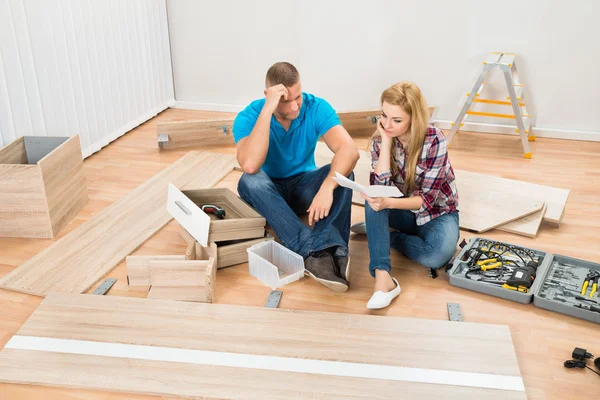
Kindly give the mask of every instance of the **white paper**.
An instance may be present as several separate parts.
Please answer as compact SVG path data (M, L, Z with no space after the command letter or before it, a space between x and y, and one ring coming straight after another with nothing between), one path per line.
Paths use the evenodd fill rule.
M378 197L403 197L403 195L400 191L396 186L391 186L373 185L366 187L353 181L348 179L344 176L336 172L336 177L332 177L340 186L352 189L373 198Z

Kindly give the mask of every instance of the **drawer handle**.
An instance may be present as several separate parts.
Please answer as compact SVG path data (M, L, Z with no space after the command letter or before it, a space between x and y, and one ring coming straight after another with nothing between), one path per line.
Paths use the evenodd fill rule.
M192 215L192 213L179 201L175 201L175 204L187 215Z

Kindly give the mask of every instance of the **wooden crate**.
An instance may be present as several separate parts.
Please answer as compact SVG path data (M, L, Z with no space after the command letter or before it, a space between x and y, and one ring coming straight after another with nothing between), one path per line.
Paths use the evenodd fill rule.
M200 302L212 302L216 287L216 259L213 255L217 252L214 244L196 254L196 249L194 248L195 259L186 259L187 255L145 256L129 256L126 261L128 274L128 282L130 286L137 286L148 287L148 298L154 298Z
M252 239L264 237L264 232L266 220L252 208L229 189L225 188L216 188L180 191L174 187L170 187L169 198L167 208L173 217L198 241L202 243L201 237L206 237L206 227L204 222L210 218L210 222L207 241L205 243L244 239ZM227 214L223 220L212 214L208 214L208 219L205 213L201 211L201 206L208 204L222 206Z
M54 238L59 232L86 204L88 200L87 188L83 167L79 136L69 137L48 137L26 136L18 139L0 150L0 237L49 238Z

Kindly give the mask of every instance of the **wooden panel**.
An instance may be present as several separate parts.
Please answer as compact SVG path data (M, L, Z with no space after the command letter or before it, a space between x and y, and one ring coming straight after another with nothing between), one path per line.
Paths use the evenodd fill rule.
M544 220L555 224L559 224L564 213L565 207L570 191L565 189L541 185L515 180L508 179L461 170L455 170L457 180L462 179L474 183L480 183L489 186L500 187L507 191L524 197L540 199L547 204L547 208Z
M28 164L26 150L23 137L20 137L0 150L0 164Z
M152 286L148 293L147 298L152 299L160 299L181 301L202 302L211 302L206 299L210 297L207 293L212 289L208 286L173 286L169 287L165 286Z
M150 261L153 260L160 260L164 261L169 260L184 260L187 258L182 255L155 255L151 256L130 256L126 257L127 274L129 286L149 286L151 285L149 269Z
M38 165L0 164L0 237L47 238L52 238L52 233L41 174Z
M238 243L218 246L217 269L248 262L248 256L247 249L255 244L268 240L273 240L273 237L266 237L245 241Z
M511 187L507 187L496 184L494 177L481 175L479 179L473 180L469 175L457 174L456 184L459 197L460 223L461 228L478 232L484 232L506 223L534 213L541 210L545 204L541 198L532 199L528 196L514 191Z
M157 135L168 135L168 141L164 142L158 141L159 149L175 149L187 147L205 147L229 145L234 143L233 139L232 128L234 120L232 117L227 119L202 120L190 121L162 122L157 124ZM223 130L224 126L226 130L226 135Z
M207 282L206 278L207 270L210 261L198 260L150 260L148 264L151 286L158 286L172 287L185 286L205 286Z
M522 235L533 238L537 236L538 231L543 218L547 210L547 206L545 203L544 206L540 211L506 224L497 227L499 230L511 233Z
M55 338L231 353L365 364L499 375L519 377L520 373L509 330L506 326L386 317L275 309L98 296L51 293L40 305L18 332L20 336ZM4 349L0 355L0 381L26 383L163 395L210 398L298 398L298 392L309 398L397 398L398 393L405 393L404 398L493 399L526 399L525 392L363 378L347 378L317 373L300 373L232 367L214 367L177 362L149 361L116 357L80 355L31 350Z
M193 179L197 181L202 176L206 187L212 186L229 173L233 168L234 157L204 152L189 152L188 154L62 238L8 274L0 280L0 287L7 289L43 296L52 291L81 293L86 291L127 256L153 235L171 219L165 208L168 184L172 183L180 187L184 186Z
M41 171L51 220L53 237L57 235L64 225L71 221L75 215L79 213L88 202L87 183L84 175L79 135L69 138L69 139L37 163Z

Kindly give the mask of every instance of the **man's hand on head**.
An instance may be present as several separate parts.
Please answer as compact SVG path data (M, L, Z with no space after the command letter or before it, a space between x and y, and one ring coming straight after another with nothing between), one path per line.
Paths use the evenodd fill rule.
M272 114L274 113L277 108L282 97L287 100L288 94L288 90L283 84L279 84L274 86L269 87L266 91L266 101L264 107L267 110Z

